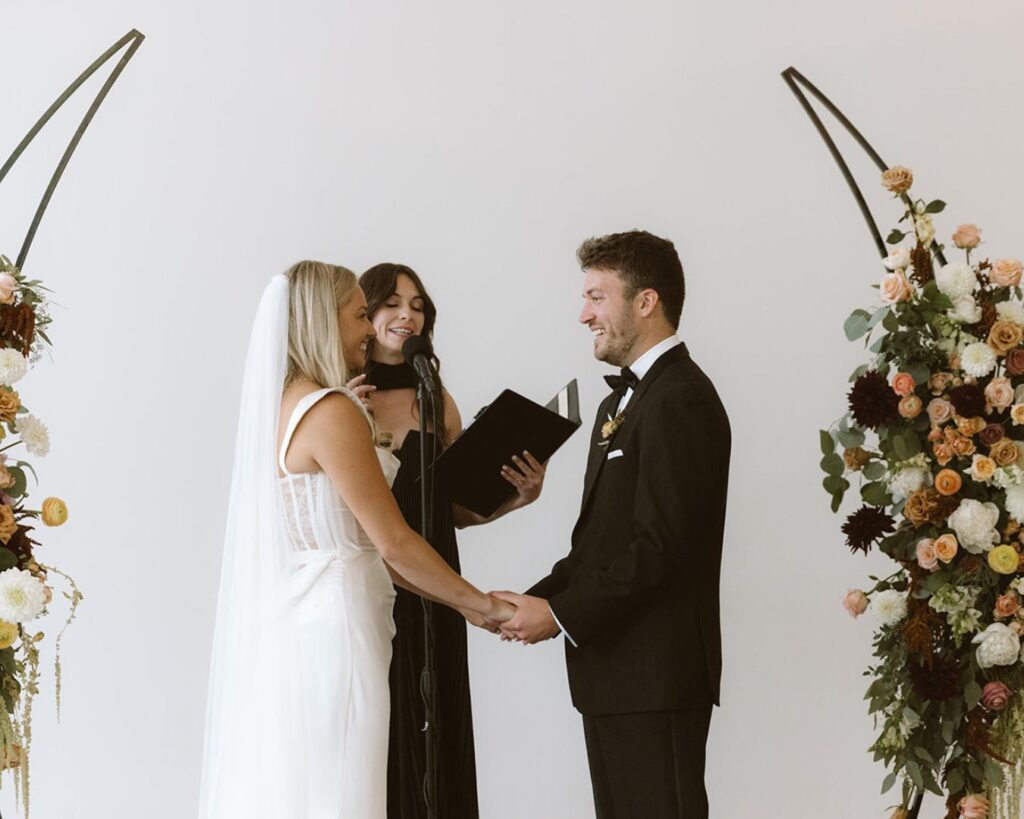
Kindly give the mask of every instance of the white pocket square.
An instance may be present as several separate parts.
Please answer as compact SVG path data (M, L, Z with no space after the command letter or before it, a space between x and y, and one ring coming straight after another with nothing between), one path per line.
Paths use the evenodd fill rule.
M620 457L624 454L622 450L614 450L616 451L609 452L607 456L607 461L615 458Z

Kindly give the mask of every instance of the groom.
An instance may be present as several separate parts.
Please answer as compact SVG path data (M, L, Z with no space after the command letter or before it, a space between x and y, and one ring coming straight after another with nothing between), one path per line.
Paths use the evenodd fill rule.
M504 636L532 644L565 633L568 676L573 703L582 716L598 819L692 819L709 816L704 781L705 750L712 704L718 704L721 663L719 580L730 450L730 424L714 387L676 336L684 298L684 273L673 243L643 231L633 231L586 240L576 254L584 273L584 306L579 319L592 330L595 358L623 368L620 374L605 378L613 389L600 406L591 439L580 515L573 531L571 552L525 594L496 594L519 607L514 618L503 626Z

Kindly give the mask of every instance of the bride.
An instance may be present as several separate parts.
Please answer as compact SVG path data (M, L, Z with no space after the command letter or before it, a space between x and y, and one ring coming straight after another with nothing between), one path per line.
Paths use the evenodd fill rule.
M211 668L199 817L203 819L385 819L389 699L388 668L392 654L394 583L437 602L478 613L490 628L512 617L512 607L477 590L451 569L404 521L389 488L399 465L393 454L375 444L375 427L358 396L344 385L365 365L366 347L375 330L366 317L366 300L353 273L344 268L306 260L270 280L257 310L245 370Z

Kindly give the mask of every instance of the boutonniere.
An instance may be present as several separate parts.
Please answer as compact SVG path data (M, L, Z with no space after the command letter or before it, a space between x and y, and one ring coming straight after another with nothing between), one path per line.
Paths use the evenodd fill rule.
M601 429L602 440L598 445L605 447L609 445L611 439L621 427L624 422L625 416L625 411L619 413L604 424Z

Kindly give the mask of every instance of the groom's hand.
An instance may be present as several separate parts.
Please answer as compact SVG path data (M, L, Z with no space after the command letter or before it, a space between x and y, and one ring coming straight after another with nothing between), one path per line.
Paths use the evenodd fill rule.
M515 605L516 611L512 619L502 624L501 631L504 637L517 640L528 644L532 644L555 637L561 632L554 618L549 605L546 599L504 591L491 593L493 597Z

